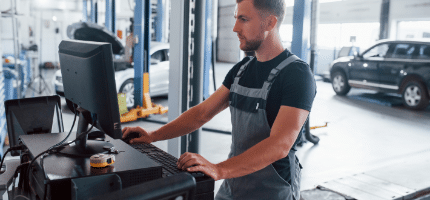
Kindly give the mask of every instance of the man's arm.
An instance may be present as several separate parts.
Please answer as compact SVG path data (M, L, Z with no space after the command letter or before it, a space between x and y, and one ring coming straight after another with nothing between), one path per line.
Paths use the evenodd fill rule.
M123 133L124 137L130 132L140 131L144 131L151 138L143 137L137 138L132 140L132 143L136 143L146 142L144 143L152 142L169 139L185 135L199 128L211 119L217 114L229 106L229 89L223 85L215 91L210 97L203 102L198 105L193 107L182 114L179 117L155 131L148 133L140 127L131 127L129 131L124 127Z
M228 179L243 176L260 170L278 160L287 156L299 133L310 111L286 106L281 106L271 130L270 136L249 149L243 153L218 164L214 165L206 160L198 154L188 153L183 154L179 159L178 166L183 169L188 169L188 171L201 171L210 176L216 180L223 179ZM189 166L198 165L194 167Z

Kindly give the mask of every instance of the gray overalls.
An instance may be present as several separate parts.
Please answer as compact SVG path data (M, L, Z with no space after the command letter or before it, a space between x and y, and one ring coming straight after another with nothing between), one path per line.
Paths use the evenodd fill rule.
M271 70L270 74L261 89L243 87L238 84L241 77L252 59L242 66L238 72L230 89L229 99L232 125L232 143L229 158L239 155L263 140L270 136L271 129L267 120L266 111L266 102L272 84L279 73L282 69L291 63L299 59L297 56L292 55L282 62L275 68ZM224 180L215 198L217 200L254 200L298 200L301 196L299 191L301 171L298 160L295 155L295 150L293 147L288 154L291 173L291 185L279 176L272 164L256 172L242 177Z

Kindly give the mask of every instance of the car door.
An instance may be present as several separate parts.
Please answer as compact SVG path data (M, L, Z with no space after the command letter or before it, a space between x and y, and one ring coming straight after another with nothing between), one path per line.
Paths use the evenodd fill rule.
M378 67L379 63L383 61L391 45L387 43L383 43L375 46L368 50L363 53L361 57L357 59L353 62L349 64L349 82L360 87L368 87L375 88L379 82L379 76Z
M414 65L412 60L414 56L418 53L419 47L415 44L402 43L394 44L392 51L387 55L385 61L381 63L379 67L381 72L379 73L380 79L380 87L384 89L391 90L398 90L399 86L399 82L401 78L406 70L406 68L411 67L411 65Z
M168 90L169 77L168 73L169 69L169 62L167 58L166 51L165 49L162 49L155 52L151 55L151 60L150 73L149 71L150 77L150 92L152 96L156 96L163 95L167 94Z

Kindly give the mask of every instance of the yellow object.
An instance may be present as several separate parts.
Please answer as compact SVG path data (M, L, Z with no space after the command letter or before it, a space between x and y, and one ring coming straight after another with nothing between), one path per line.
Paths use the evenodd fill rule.
M119 111L121 115L128 112L126 100L126 94L124 93L119 93L118 96Z
M151 99L149 93L149 74L144 72L143 77L143 107L137 106L137 108L133 109L126 113L121 113L121 117L120 119L121 123L133 121L137 120L139 118L145 118L152 114L163 114L168 112L168 108L160 105L157 105L151 102Z
M106 154L100 153L102 154L96 154L90 157L90 163L91 167L98 167L96 168L105 167L111 165L115 163L115 156L112 154Z
M327 127L328 123L329 122L325 122L325 125L321 126L316 126L310 127L311 130L314 129L320 128Z

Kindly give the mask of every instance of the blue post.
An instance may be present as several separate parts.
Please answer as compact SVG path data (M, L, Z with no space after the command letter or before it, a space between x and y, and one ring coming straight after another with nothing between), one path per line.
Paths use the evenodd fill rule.
M164 42L163 40L164 38L163 25L164 17L164 13L163 2L162 0L158 0L157 3L157 15L155 19L155 31L156 41L160 42Z
M91 11L90 9L91 15L90 13L91 22L93 23L97 23L97 16L96 16L97 14L95 6L96 7L94 0L91 0L91 9L90 7Z
M105 21L105 25L108 30L114 33L116 33L115 20L116 20L115 7L115 0L106 0L106 8Z
M135 106L143 106L143 80L144 58L144 20L144 2L140 0L136 0L136 4L134 10L134 26L133 37L137 42L134 47L134 57L133 55L134 63L134 69L135 73L134 80L134 89L135 87L134 94L135 92L134 98Z
M293 21L293 35L291 47L291 51L296 55L306 62L308 61L308 53L309 49L308 44L309 40L310 28L311 0L295 0L294 8Z
M144 44L144 65L143 72L145 73L149 73L150 61L150 47L151 35L150 31L151 29L151 25L150 23L152 10L151 7L151 1L149 0L145 0L144 3L145 3L144 8L144 33L143 37L144 41L143 46Z
M212 30L211 32L212 24L212 0L206 0L205 13L205 37L204 52L204 56L203 87L203 98L206 99L209 97L209 86L210 78L209 74L211 65L212 53L212 40L211 36Z
M83 17L82 21L84 22L87 22L88 21L87 10L87 0L83 0L83 6L82 13L83 11L82 15L83 13Z

